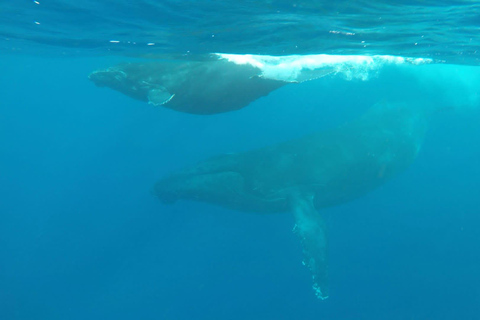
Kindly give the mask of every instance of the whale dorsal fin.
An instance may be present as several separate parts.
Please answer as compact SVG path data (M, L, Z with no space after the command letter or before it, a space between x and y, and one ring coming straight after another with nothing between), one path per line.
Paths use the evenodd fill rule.
M303 251L303 264L308 267L312 275L313 283L313 288L317 297L321 299L328 299L328 262L327 233L326 226L321 215L314 207L312 194L308 194L294 193L290 199L290 205L294 215L295 223L293 231L300 239Z
M160 106L165 104L169 102L175 95L176 94L172 94L165 88L160 86L153 89L149 90L148 94L148 98L149 104L153 104L155 106Z

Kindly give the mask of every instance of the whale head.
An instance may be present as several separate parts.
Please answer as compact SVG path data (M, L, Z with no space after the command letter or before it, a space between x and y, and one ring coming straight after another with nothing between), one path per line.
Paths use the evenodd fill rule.
M206 202L217 202L221 199L226 198L231 198L242 193L244 185L244 180L241 174L237 172L232 158L227 155L212 158L185 169L174 173L164 178L157 182L154 188L155 195L164 203L173 203L180 199L191 200Z
M256 188L256 181L252 179L252 175L248 174L248 166L245 165L244 157L240 154L229 154L211 158L183 170L174 173L158 181L154 187L153 192L164 204L171 204L179 200L187 200L203 202L214 204L227 208L236 210L263 213L286 211L285 198L278 196L275 192L271 193L260 193Z
M103 87L107 86L108 87L112 87L112 85L119 86L127 81L127 74L123 71L117 68L106 68L108 69L99 70L92 72L88 77L96 86Z

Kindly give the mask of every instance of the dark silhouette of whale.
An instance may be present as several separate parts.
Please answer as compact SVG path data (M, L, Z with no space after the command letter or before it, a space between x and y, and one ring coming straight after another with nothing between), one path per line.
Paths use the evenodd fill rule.
M318 78L334 72L333 68L320 68L316 70L302 70L291 80L286 80L278 76L265 76L264 71L260 67L246 63L236 63L223 58L213 56L204 61L168 60L140 63L126 63L105 69L92 72L88 77L99 87L109 87L133 98L158 106L163 106L178 111L195 114L212 114L226 112L241 109L260 97L268 95L272 91L292 82L301 82Z
M317 296L323 299L328 298L327 235L322 215L316 210L344 203L359 197L373 190L407 168L415 159L420 149L432 108L421 105L397 104L392 105L380 104L373 107L359 119L335 129L310 135L302 138L242 153L218 156L199 163L191 167L172 174L159 181L154 188L155 193L164 203L172 203L179 199L183 199L207 202L236 210L263 213L271 213L292 211L295 219L294 231L300 239L303 247L304 263L311 271L313 279L313 287Z
M97 86L106 86L121 92L133 98L158 106L162 106L178 111L195 114L212 114L232 111L245 107L251 102L279 88L289 82L263 78L261 74L261 70L251 65L240 65L224 60L214 60L210 61L165 61L142 63L127 63L91 73L89 77Z

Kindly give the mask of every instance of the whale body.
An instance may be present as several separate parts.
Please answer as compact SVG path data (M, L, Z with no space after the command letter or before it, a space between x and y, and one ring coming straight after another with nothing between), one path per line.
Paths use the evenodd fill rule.
M89 75L89 79L93 81L97 86L111 88L135 99L147 102L156 106L163 106L177 111L195 114L210 114L221 113L236 110L244 107L260 97L265 96L289 82L264 78L260 69L251 65L241 65L222 59L220 60L198 61L161 61L141 63L126 63L105 69L95 71Z
M180 199L206 202L241 211L262 213L293 212L295 223L294 231L300 239L303 249L304 263L311 271L314 289L317 297L324 299L328 297L328 280L327 235L325 224L319 210L353 200L373 190L407 168L418 155L426 130L430 112L425 106L400 104L387 105L382 104L373 107L359 119L334 129L310 135L305 137L242 153L222 155L208 159L193 166L173 173L157 182L154 189L156 196L165 203L173 203Z

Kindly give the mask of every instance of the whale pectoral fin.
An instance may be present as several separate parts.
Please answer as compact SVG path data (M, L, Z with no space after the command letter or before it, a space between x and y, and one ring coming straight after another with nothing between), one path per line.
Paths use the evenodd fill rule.
M290 202L294 214L295 222L294 233L300 238L303 251L303 264L308 267L311 272L313 280L313 288L317 297L323 300L328 298L328 282L327 235L326 226L320 213L314 208L312 195L295 195Z
M312 69L314 70L305 69L301 70L301 72L297 75L296 80L296 81L300 83L303 82L317 79L333 74L337 72L338 71L333 68L325 68L321 69Z
M171 94L166 88L162 87L160 87L149 90L148 95L148 103L157 106L163 105L169 102L175 95L176 94Z

